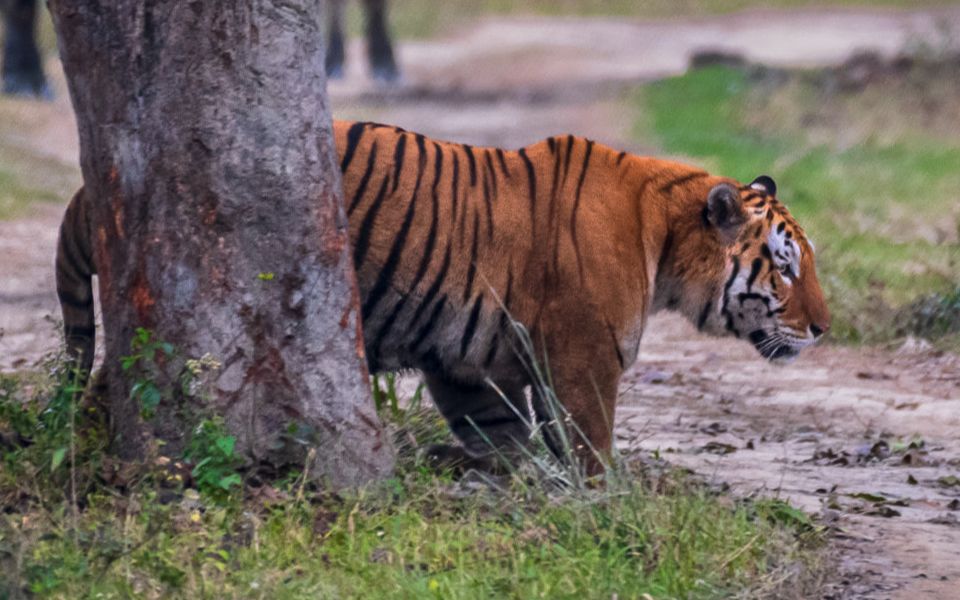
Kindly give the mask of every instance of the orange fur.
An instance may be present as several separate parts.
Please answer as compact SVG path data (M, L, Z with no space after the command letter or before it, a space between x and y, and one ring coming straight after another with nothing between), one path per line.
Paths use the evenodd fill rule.
M703 331L749 338L767 359L788 358L829 328L829 315L816 277L812 246L764 178L746 186L683 164L626 154L576 136L557 136L514 152L439 142L389 126L336 121L334 129L360 292L366 353L372 371L414 368L423 371L434 399L471 456L488 454L487 441L503 448L524 443L529 431L518 415L526 414L525 390L532 382L527 358L520 353L512 319L528 331L539 360L548 364L552 386L580 433L576 443L590 473L596 473L611 448L614 410L620 376L636 357L648 314L659 309L679 310ZM57 257L67 298L85 298L90 275L79 274L70 281L68 260ZM67 209L60 255L87 251L88 237L70 235L72 209ZM543 398L534 390L531 404L539 420L550 416ZM64 306L66 326L76 332L76 311Z

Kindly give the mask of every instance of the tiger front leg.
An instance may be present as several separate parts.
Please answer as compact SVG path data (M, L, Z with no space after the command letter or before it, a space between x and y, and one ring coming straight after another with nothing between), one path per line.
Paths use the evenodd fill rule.
M555 399L535 386L534 409L543 427L545 439L552 452L562 460L573 458L588 477L601 475L611 460L615 409L619 381L623 371L621 356L611 337L577 336L575 332L559 332L555 338L547 340L546 348L550 382Z

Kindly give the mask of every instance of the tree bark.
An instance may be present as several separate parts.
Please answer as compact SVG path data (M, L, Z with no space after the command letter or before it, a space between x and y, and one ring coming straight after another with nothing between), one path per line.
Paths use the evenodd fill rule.
M4 19L4 42L2 62L0 69L0 79L2 79L2 93L7 94L49 98L52 94L47 83L42 67L41 60L35 37L37 0L0 0L0 5Z
M49 0L80 133L81 165L91 204L92 235L105 331L105 363L116 448L122 456L142 457L159 437L167 454L183 447L198 416L219 413L237 439L237 447L253 460L279 463L304 460L304 447L317 448L310 472L338 486L357 484L390 473L394 452L372 407L361 335L357 287L350 256L323 66L322 3L315 0L240 0L236 2L123 0ZM159 353L151 372L166 392L152 420L141 418L141 406L130 399L134 376L120 368L138 326L177 347L174 357ZM176 393L186 357L213 356L222 364L206 394Z

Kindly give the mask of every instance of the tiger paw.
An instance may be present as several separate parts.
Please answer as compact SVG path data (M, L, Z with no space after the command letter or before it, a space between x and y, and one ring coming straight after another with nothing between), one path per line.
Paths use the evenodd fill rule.
M427 448L424 457L428 465L437 472L450 471L457 475L461 475L471 469L491 472L497 470L497 461L489 457L477 457L472 455L462 446L446 444L434 444Z

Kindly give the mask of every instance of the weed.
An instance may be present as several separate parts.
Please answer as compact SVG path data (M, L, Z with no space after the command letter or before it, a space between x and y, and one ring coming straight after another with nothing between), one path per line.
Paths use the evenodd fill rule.
M154 416L164 394L156 380L161 376L162 370L158 368L158 360L165 360L174 357L174 347L170 343L155 339L154 333L142 327L138 327L131 342L131 354L121 358L121 365L123 370L135 378L130 392L131 400L139 403L141 415L144 419L149 419Z
M213 418L203 420L194 428L183 457L192 467L191 474L199 491L218 503L225 503L242 483L238 470L242 465L243 459L234 452L236 438L228 433L222 419Z
M900 333L905 335L910 334L928 338L937 338L954 334L960 333L960 285L953 290L942 294L931 294L918 299L903 309L898 322L903 324Z

